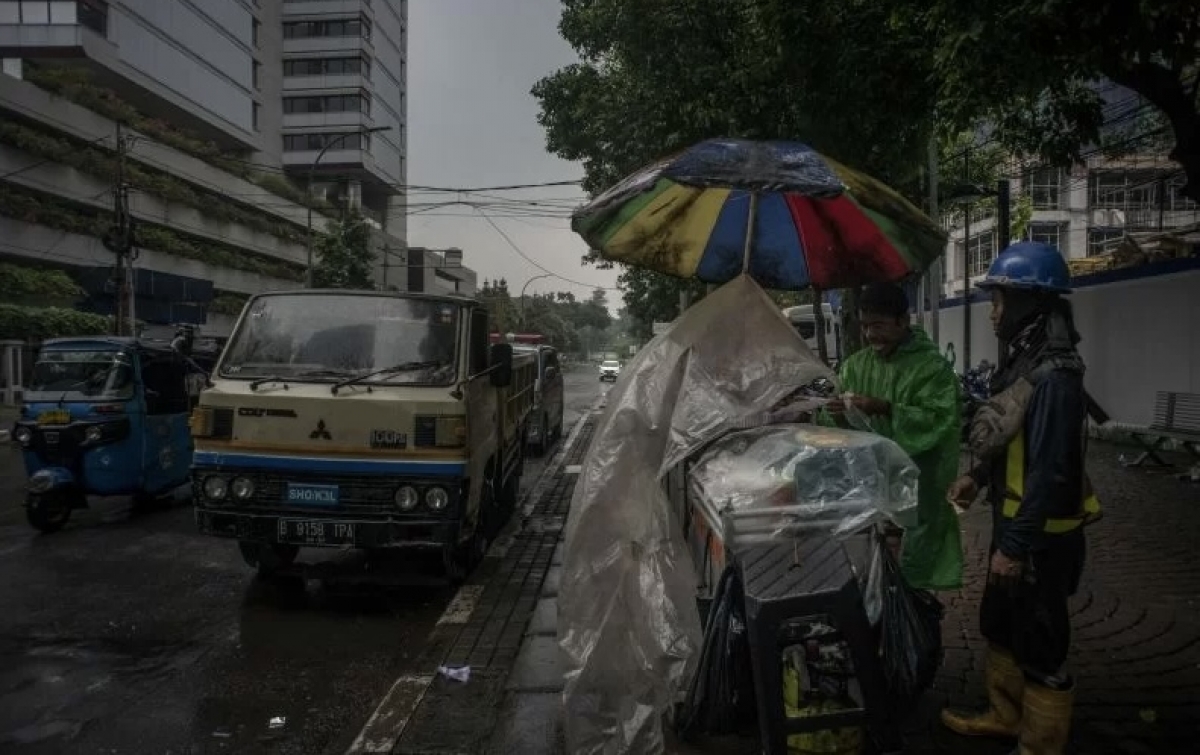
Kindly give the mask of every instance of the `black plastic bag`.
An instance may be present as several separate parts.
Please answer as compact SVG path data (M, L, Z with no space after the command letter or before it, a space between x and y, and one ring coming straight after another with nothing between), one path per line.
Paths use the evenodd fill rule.
M720 735L739 733L755 726L757 713L741 581L735 567L730 565L722 573L709 611L698 668L676 718L676 731L685 740L701 734Z
M931 592L915 589L908 585L895 558L882 538L877 538L875 558L879 561L880 618L879 626L881 665L890 693L900 706L911 706L932 683L942 660L941 622L944 612L942 604Z

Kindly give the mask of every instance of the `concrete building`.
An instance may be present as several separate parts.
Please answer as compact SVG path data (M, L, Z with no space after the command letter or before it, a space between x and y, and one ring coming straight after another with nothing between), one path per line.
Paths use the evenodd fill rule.
M1113 253L1126 237L1170 231L1200 224L1200 207L1179 193L1186 181L1177 164L1161 155L1134 155L1118 159L1094 158L1071 169L1030 169L1011 182L1014 203L1026 195L1033 211L1026 238L1057 246L1069 261L1101 258ZM964 266L968 266L972 286L982 278L999 250L994 205L981 205L971 213L969 246L966 239L967 225L961 211L949 217L946 228L951 235L942 269L944 296L961 296L964 284ZM1077 270L1091 266L1076 263Z
M345 208L359 209L371 224L381 272L388 269L382 260L405 254L407 0L0 0L0 262L67 268L111 265L114 257L99 240L111 217L118 170L129 188L129 210L141 230L137 267L211 280L217 291L206 328L221 331L246 295L264 290L301 286L308 263L306 192L323 201L311 215L316 231ZM407 290L408 275L386 283Z

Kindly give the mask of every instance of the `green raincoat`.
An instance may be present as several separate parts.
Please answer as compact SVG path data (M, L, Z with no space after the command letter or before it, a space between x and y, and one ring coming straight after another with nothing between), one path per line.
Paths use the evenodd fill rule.
M891 415L870 417L872 427L880 434L893 440L911 457L919 469L919 503L916 513L900 523L906 528L901 560L905 577L913 587L934 590L956 589L962 585L962 552L958 517L945 495L958 474L961 424L960 384L952 368L923 330L914 326L911 338L886 359L868 347L847 359L841 368L842 391L886 400L892 404Z

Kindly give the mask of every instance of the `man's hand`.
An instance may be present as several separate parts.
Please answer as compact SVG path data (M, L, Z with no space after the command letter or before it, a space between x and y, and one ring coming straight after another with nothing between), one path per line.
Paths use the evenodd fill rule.
M989 583L996 586L1014 586L1019 582L1023 569L1022 562L1009 557L999 550L996 550L991 559L988 578Z
M970 507L979 493L979 487L973 478L967 474L955 480L947 491L947 500L953 505L962 509L966 509Z
M885 416L891 414L891 403L885 400L856 394L848 394L836 398L827 406L827 410L834 414L845 414L847 403L869 416Z

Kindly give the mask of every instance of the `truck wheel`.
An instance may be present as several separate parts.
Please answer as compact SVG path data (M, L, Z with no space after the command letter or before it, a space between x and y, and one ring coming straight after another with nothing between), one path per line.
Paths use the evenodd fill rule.
M539 441L536 448L536 452L539 457L544 456L547 452L551 445L550 436L551 431L548 415L544 415L541 420Z
M283 569L293 564L298 554L298 546L281 544L270 544L251 541L238 541L239 549L243 558L247 565L256 568L260 577L269 578L276 576Z
M447 579L455 586L460 585L480 563L488 550L495 514L490 495L485 492L485 497L481 502L476 524L469 540L465 543L460 543L456 540L445 545L443 551L443 561Z
M30 496L26 503L27 519L30 525L42 532L47 534L57 532L65 526L70 518L72 510L68 497L62 494L47 496Z

